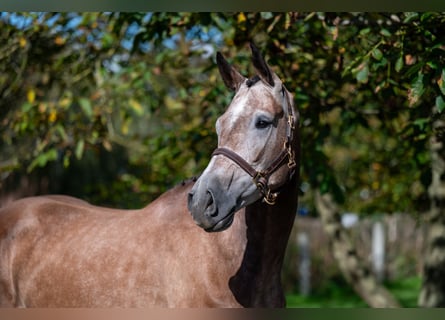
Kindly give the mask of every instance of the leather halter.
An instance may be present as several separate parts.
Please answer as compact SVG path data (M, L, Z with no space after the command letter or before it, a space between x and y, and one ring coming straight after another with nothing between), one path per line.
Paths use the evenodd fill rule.
M295 119L291 105L289 101L289 97L283 84L281 91L284 99L284 103L287 107L287 120L286 139L284 143L284 148L281 152L266 169L258 171L254 169L251 165L235 152L226 148L216 148L211 156L222 155L228 158L234 162L253 178L253 182L259 190L263 196L263 200L268 204L271 205L275 204L276 199L278 195L279 191L272 192L268 184L270 178L272 174L287 162L289 170L289 179L292 177L295 171L296 164L295 159L295 153L292 147L292 143L295 127Z

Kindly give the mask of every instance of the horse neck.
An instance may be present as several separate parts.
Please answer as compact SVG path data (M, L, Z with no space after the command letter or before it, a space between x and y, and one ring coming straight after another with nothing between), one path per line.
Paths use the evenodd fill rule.
M242 263L236 275L230 280L230 286L237 299L243 306L281 307L285 304L281 283L281 272L285 251L294 220L297 207L297 184L298 178L296 174L293 179L287 183L278 197L274 206L259 201L245 208L245 215L247 230L247 243Z

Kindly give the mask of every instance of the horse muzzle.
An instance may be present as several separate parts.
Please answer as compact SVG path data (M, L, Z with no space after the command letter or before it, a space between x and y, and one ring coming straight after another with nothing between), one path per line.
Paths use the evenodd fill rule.
M219 186L211 188L206 188L200 184L198 179L198 181L189 193L188 196L188 208L196 224L205 230L205 231L212 232L222 231L230 227L233 221L235 213L237 210L237 201L232 198L226 192L221 192Z

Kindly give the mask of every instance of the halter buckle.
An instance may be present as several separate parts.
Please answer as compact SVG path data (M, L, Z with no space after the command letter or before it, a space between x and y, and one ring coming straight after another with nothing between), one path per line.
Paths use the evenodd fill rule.
M293 169L296 165L295 158L295 154L291 146L291 145L290 141L286 141L284 144L284 147L287 153L288 161L288 163L287 164L289 169Z
M289 126L291 129L292 130L296 128L294 128L295 122L294 116L289 114L288 117L287 121Z
M274 205L276 201L277 195L277 193L272 193L270 189L267 184L267 177L265 173L261 171L257 171L253 178L253 182L254 182L256 186L263 196L263 201L270 205Z
M296 167L295 156L294 151L290 148L287 149L288 155L288 159L289 157L288 164L287 163L288 167L291 170L295 168Z
M260 191L264 193L264 190L267 184L266 176L265 176L264 172L260 171L257 171L252 180Z

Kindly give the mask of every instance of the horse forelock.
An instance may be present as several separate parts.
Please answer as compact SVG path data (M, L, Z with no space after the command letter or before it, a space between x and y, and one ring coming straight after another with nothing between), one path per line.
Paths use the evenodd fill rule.
M257 75L256 75L252 77L247 80L246 79L246 84L249 88L255 84L262 79Z

